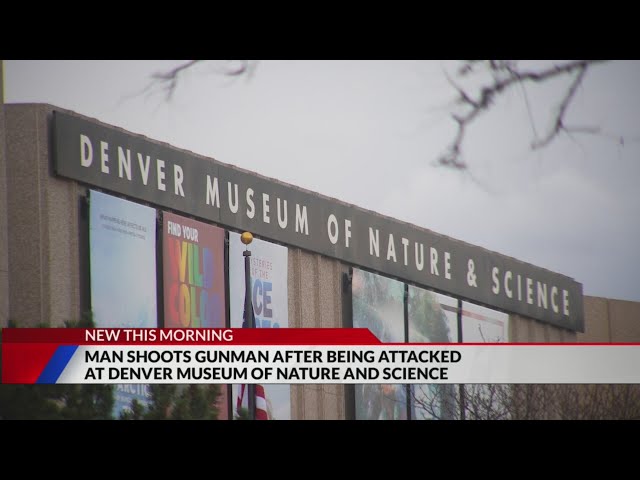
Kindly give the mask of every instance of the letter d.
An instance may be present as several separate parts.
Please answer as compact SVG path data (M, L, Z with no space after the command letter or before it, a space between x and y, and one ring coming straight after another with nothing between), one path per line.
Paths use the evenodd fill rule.
M90 140L87 136L80 134L81 152L81 166L85 167L89 167L92 163L93 155L92 145Z

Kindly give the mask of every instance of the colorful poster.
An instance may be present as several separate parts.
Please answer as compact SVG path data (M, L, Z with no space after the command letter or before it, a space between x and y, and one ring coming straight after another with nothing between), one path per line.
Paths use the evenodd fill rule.
M155 209L91 190L90 195L90 256L91 300L93 319L96 327L157 328L156 261L156 213ZM118 418L122 410L129 407L132 400L136 399L144 405L148 404L150 395L148 385L116 385L115 392L114 418Z
M457 318L458 308L458 300L454 298L409 285L408 290L408 308L409 342L416 343L456 343L458 338ZM457 399L455 386L446 384L422 384L420 385L411 385L410 394L411 418L416 420L427 419L456 419L456 409Z
M91 300L94 322L97 327L129 327L134 328L157 327L156 266L156 214L154 209L95 191L90 192L90 246Z
M358 269L353 269L352 284L352 294L353 328L367 328L383 342L404 342L404 283ZM356 419L376 420L394 420L407 419L407 403L406 386L399 384L355 384L355 413Z
M130 410L132 402L135 400L145 407L149 405L152 400L150 386L149 384L114 384L114 401L113 415L114 419L119 419L121 413L126 410Z
M256 328L288 328L288 248L257 239L248 246L250 252L251 297L254 311ZM232 328L240 328L243 324L246 285L244 256L245 246L241 241L239 234L229 233L229 242L230 319ZM290 385L265 384L256 386L256 408L263 406L267 413L268 419L287 420L291 418ZM232 407L235 418L242 417L247 405L248 389L238 385L233 385L232 394Z
M226 312L224 266L224 252L225 230L218 227L167 212L163 212L163 278L164 328L226 328ZM221 385L217 403L219 420L228 419L228 386Z
M164 211L163 216L163 258L164 326L168 328L224 328L226 324L226 314L224 272L224 248L225 230L220 228Z

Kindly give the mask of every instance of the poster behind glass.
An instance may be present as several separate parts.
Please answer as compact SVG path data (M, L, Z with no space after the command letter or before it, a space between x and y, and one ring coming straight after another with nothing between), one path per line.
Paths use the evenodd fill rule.
M90 190L90 221L89 225L91 297L92 313L95 326L103 328L157 328L156 269L156 210L151 208L96 191ZM149 388L147 384L131 385L115 385L115 403L113 411L114 418L119 418L121 412L135 399L143 405L147 405L150 397Z
M368 328L381 342L404 342L404 283L362 270L353 269L352 282L352 300L353 328ZM407 405L406 386L399 384L356 384L354 388L355 398L355 419L378 420L396 420L407 419Z
M464 343L501 343L508 342L508 334L509 318L508 314L467 302L462 302L462 339ZM509 386L502 384L470 384L463 386L465 398L465 419L510 419L509 394Z
M168 328L225 328L226 319L224 272L224 243L225 231L220 228L167 212L163 212L163 246L164 326Z
M508 314L467 302L462 302L462 339L464 343L503 343L508 341L508 324L509 318Z
M254 239L248 247L250 251L251 297L254 310L256 328L288 328L288 248L258 239ZM244 258L245 245L241 241L238 233L229 232L229 274L230 322L232 328L242 328L243 318L246 288ZM264 392L264 400L258 398L256 404L265 406L268 419L279 420L287 420L291 418L290 384L265 384L256 387L257 396ZM248 403L248 389L234 384L232 390L232 404L233 418L241 417L246 414Z
M409 285L408 290L408 305L409 343L456 343L458 338L457 317L458 307L458 300L454 298ZM411 418L416 420L429 419L456 419L456 389L454 385L444 384L420 384L410 386Z
M163 220L162 224L164 324L164 328L224 328L226 323L225 283L224 278L224 247L225 233L224 229L168 212L163 212ZM228 419L227 396L228 387L220 384L220 394L217 401L218 419Z

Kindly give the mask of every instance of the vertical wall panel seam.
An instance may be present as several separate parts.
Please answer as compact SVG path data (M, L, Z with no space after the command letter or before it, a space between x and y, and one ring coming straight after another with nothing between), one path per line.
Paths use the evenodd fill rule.
M39 296L40 300L40 318L38 323L45 322L46 315L45 296L45 276L44 271L46 267L44 247L43 217L43 211L44 195L42 185L43 181L41 173L41 169L39 164L40 134L38 127L38 112L36 108L34 113L35 135L35 154L32 160L35 164L35 169L37 181L37 189L36 196L37 200L38 234L39 272L40 278L39 280L40 292Z
M337 328L341 327L340 305L339 301L342 294L342 287L340 271L340 263L337 261L332 261L332 280L331 284L333 285L332 292L333 308L332 327ZM342 410L342 402L340 400L340 385L333 385L334 391L332 394L334 395L333 404L336 409L336 419L345 419Z
M543 324L543 336L544 342L549 343L551 334L550 331L551 331L550 327L551 326L547 324Z
M320 307L321 295L321 288L322 284L321 277L321 257L319 254L315 254L314 271L315 275L313 280L315 284L313 289L314 293L314 323L312 324L321 328L323 327ZM322 419L324 411L324 389L322 385L316 390L315 394L317 399L317 412L318 418Z
M301 286L301 250L298 248L295 249L294 275L295 291L296 318L299 328L303 327L302 310L302 303L301 299L302 295ZM300 385L298 389L298 400L297 405L298 415L298 419L305 419L305 385Z
M612 342L613 340L612 316L612 302L608 299L605 300L606 304L606 315L607 319L606 323L608 332L607 333L608 338L608 342Z
M314 293L314 321L313 325L315 325L321 328L325 326L322 323L322 317L320 313L320 306L321 288L322 282L320 277L321 275L320 255L315 254L314 271L314 276L313 283L315 284L313 289Z

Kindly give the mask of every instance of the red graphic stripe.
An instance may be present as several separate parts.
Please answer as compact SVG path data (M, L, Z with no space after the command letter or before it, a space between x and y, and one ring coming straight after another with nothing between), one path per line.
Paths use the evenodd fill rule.
M22 328L3 328L2 340L3 344L30 343L34 344L41 343L71 345L205 345L218 344L247 345L369 345L380 344L379 340L367 329L296 328L214 329L152 329L146 328L138 329L116 328L81 329L59 328L42 329Z
M48 344L6 343L3 338L2 353L2 383L9 384L35 384L47 364L53 355L58 346L57 344Z

